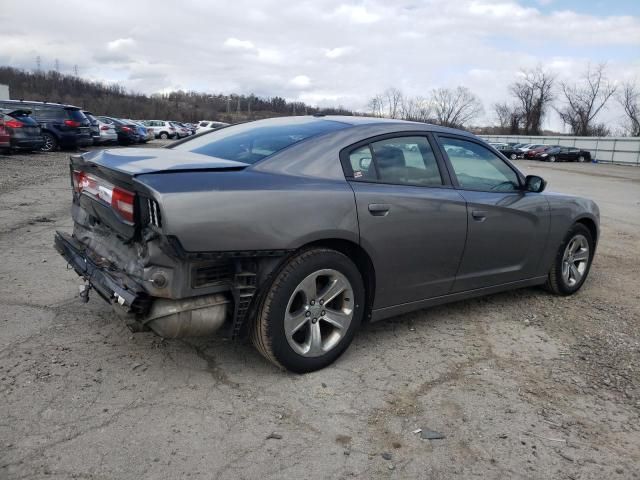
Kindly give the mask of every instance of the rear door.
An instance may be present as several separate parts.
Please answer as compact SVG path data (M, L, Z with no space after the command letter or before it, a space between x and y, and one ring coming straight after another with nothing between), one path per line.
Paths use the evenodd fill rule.
M357 206L361 243L371 256L376 269L376 292L374 309L381 308L447 294L451 289L464 247L467 224L465 200L453 189L441 158L432 145L433 138L428 134L409 133L388 135L361 142L340 152L346 176L354 191Z
M549 209L547 199L539 193L526 192L521 189L522 177L512 166L473 138L450 135L437 135L438 143L447 160L456 190L467 202L468 216L467 240L464 253L452 292L458 292L508 283L538 276L539 259L545 247L549 226Z

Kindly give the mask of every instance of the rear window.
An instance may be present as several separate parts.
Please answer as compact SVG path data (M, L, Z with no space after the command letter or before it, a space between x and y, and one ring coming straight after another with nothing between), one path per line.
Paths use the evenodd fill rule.
M349 124L328 120L314 120L303 122L270 124L251 122L220 129L172 147L176 150L196 153L219 158L252 164L281 150L291 145L312 137L333 131L347 128Z
M8 115L20 121L21 122L25 125L32 126L38 126L39 124L31 117L29 112L21 111L13 111L15 112L8 113Z
M77 109L75 109L65 108L65 109L67 113L67 117L72 120L80 122L83 122L87 120L87 118L81 110Z

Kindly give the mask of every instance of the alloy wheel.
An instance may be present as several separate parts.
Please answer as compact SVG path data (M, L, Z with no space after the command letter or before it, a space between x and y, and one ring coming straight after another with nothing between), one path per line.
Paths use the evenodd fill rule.
M562 276L563 280L567 286L572 287L581 281L584 276L588 266L589 258L589 244L587 239L583 234L578 234L568 242L563 255L562 266Z
M347 278L337 270L331 269L323 269L308 275L294 290L288 302L285 313L284 324L285 335L290 346L295 352L304 357L317 357L323 355L335 347L348 331L354 314L354 297L353 288Z

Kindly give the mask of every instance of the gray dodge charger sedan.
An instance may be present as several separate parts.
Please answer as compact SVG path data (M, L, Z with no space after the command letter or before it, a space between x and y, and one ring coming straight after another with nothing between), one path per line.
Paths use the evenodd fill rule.
M546 182L538 176L525 176L494 148L467 132L418 123L360 117L307 116L270 119L231 126L156 149L126 149L97 151L71 156L73 235L56 232L55 247L85 281L80 296L87 301L91 290L111 304L133 331L151 330L166 338L209 335L218 330L233 338L248 336L267 360L295 372L310 372L332 363L349 345L362 322L379 320L430 306L521 287L544 285L556 295L573 295L586 280L599 236L599 211L594 201L545 191Z

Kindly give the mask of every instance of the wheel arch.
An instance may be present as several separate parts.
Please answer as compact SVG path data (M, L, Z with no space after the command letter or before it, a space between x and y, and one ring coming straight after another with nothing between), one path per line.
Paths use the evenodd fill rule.
M588 217L582 217L577 219L574 223L583 225L590 231L594 244L597 245L598 241L598 237L599 231L596 222L592 218Z
M357 243L350 240L339 238L325 238L307 242L279 259L271 258L272 259L265 258L263 263L258 267L261 270L257 297L257 303L260 297L268 290L272 280L289 259L303 251L315 248L326 248L334 250L343 254L350 258L355 264L361 274L365 288L366 301L366 306L363 321L367 321L370 317L376 290L376 278L375 269L371 257L365 249Z

